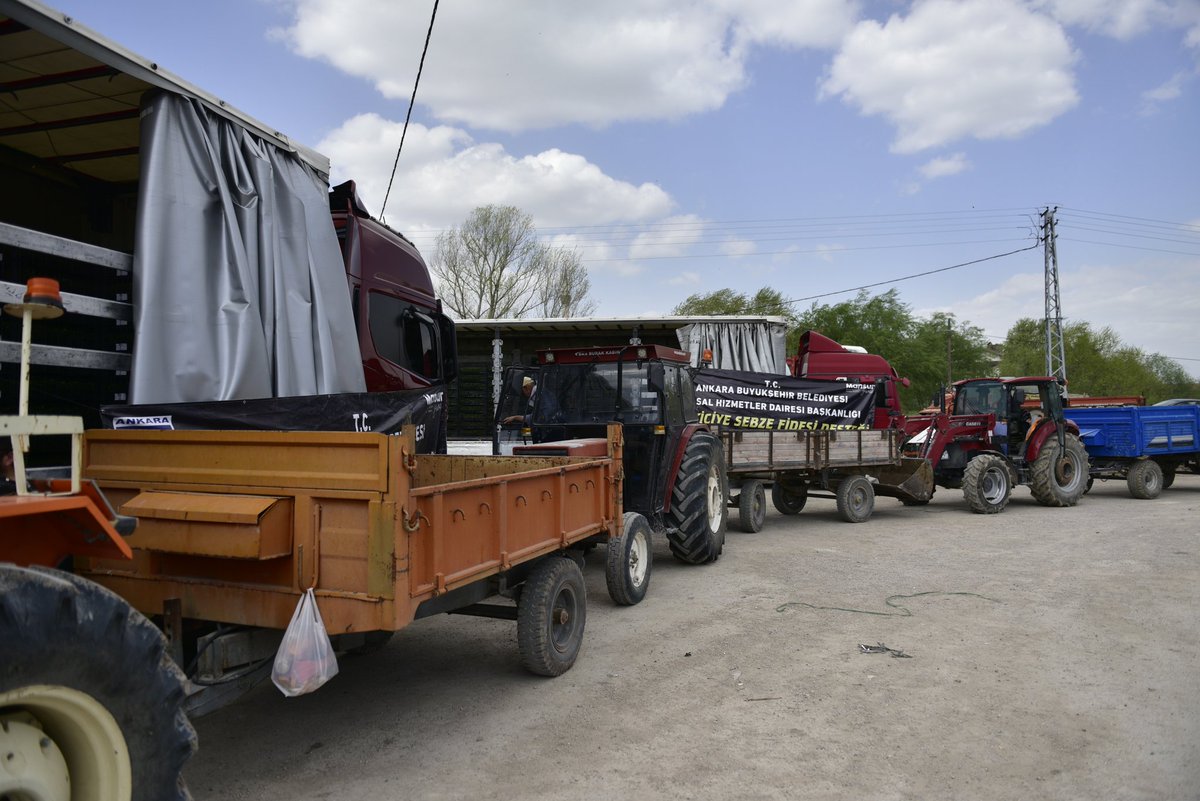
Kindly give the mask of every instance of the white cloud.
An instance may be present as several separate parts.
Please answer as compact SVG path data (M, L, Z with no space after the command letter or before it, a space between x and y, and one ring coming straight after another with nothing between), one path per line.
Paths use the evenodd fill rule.
M621 3L564 3L553 0L501 3L490 0L458 0L440 6L418 91L418 101L443 122L509 131L576 123L601 126L620 120L669 120L718 108L746 83L746 59L752 46L833 47L856 18L857 3L834 0L804 0L783 4L767 0L637 0ZM360 0L290 0L294 7L293 23L278 34L300 55L329 62L341 70L371 82L386 97L408 105L428 23L407 3Z
M410 124L386 211L386 219L407 231L444 228L459 224L474 207L490 204L514 205L532 215L538 228L657 220L670 212L673 202L668 194L652 183L637 185L611 178L584 157L554 149L528 156L514 156L495 143L476 143L466 132L445 126L431 128ZM333 160L333 182L355 177L361 197L373 213L379 214L403 124L386 120L372 113L350 119L316 146Z
M679 215L657 221L652 229L641 232L635 236L629 248L629 257L636 259L674 257L685 255L689 249L704 232L706 224L701 218L695 215Z
M1159 105L1178 99L1182 95L1187 83L1195 77L1197 73L1194 69L1190 71L1179 71L1164 83L1142 94L1143 104L1143 113L1147 114L1155 112Z
M961 152L944 157L935 158L919 167L919 172L925 179L930 180L940 177L951 176L962 172L970 167L970 163L965 155Z
M725 255L733 257L739 257L751 255L757 251L757 245L752 241L740 238L729 238L719 244L718 248L719 252Z
M667 285L678 286L693 287L698 285L702 279L698 272L685 271L666 280Z
M1076 57L1064 32L1051 18L1033 12L1014 0L919 0L906 18L895 14L884 24L871 20L860 22L842 44L821 87L822 96L839 96L868 115L883 115L898 128L893 152L914 153L970 137L981 139L1013 138L1049 122L1078 103L1071 67Z
M1169 20L1175 15L1175 7L1183 4L1153 0L1039 0L1034 5L1044 9L1065 25L1078 26L1122 40L1126 40L1145 32L1156 23Z

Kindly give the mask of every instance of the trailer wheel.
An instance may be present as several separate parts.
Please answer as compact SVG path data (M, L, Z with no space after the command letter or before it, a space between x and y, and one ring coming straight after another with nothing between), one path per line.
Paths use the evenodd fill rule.
M609 594L613 601L620 605L636 605L646 596L652 565L652 530L645 516L635 512L625 512L621 535L609 540L607 548L606 579Z
M1153 499L1158 497L1164 487L1164 477L1161 469L1157 463L1152 460L1147 459L1133 463L1127 474L1127 483L1131 496L1137 499Z
M0 797L41 798L65 763L70 784L81 797L141 801L189 798L180 773L196 746L195 734L183 711L183 675L166 654L164 636L152 623L112 592L82 578L55 570L0 565L0 709L4 710L0 732L0 753L16 755L31 769L24 772L0 771Z
M1165 490L1170 488L1174 483L1177 469L1175 465L1160 465L1163 477L1162 488Z
M1041 505L1063 507L1075 505L1084 493L1088 472L1087 453L1079 439L1074 434L1065 434L1065 450L1061 454L1058 443L1054 437L1046 441L1032 466L1030 484L1031 494Z
M983 514L994 514L1003 511L1010 500L1012 487L1010 470L1004 459L998 455L985 453L973 458L965 468L963 480L963 496L972 512Z
M766 507L766 493L762 482L758 480L750 480L743 483L740 490L738 503L739 515L739 528L745 532L756 533L762 530L765 521Z
M869 479L860 475L854 475L842 480L836 488L837 511L842 520L853 523L864 522L869 519L873 511L875 498L874 490Z
M535 674L552 677L560 675L573 665L581 648L586 618L586 596L582 573L577 564L569 559L554 556L543 559L534 569L524 584L518 605L518 643L523 666Z
M670 520L666 533L672 554L680 561L691 564L703 564L717 560L722 553L727 523L728 480L724 465L723 452L717 439L705 431L694 435L686 446L672 492Z
M799 484L799 489L787 486L778 480L772 483L771 496L773 505L782 515L796 515L805 507L807 499L807 484Z

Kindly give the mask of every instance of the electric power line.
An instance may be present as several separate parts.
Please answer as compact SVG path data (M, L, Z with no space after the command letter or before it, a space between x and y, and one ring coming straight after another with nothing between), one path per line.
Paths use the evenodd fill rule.
M415 102L416 95L437 12L439 0L434 0L432 14L419 64L418 72L415 80L410 102L402 132L401 140L399 144L383 202L380 211L380 221L386 224L385 214L384 214L396 172L400 155Z
M966 262L887 280L868 284L852 288L800 298L786 300L782 303L792 304L851 292L855 292L871 288L935 274L1009 256L1034 249L1041 243L1035 243L1027 247Z

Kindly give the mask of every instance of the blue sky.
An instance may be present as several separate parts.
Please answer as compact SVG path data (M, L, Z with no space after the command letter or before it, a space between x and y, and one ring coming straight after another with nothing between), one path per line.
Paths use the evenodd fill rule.
M643 0L597 4L447 0L441 3L386 218L431 257L437 232L459 224L474 206L501 202L525 209L552 242L578 248L588 267L599 316L663 314L692 292L772 286L789 298L808 298L1028 248L1039 210L1057 205L1062 305L1065 318L1113 328L1126 343L1172 357L1200 377L1200 16L1200 0L947 0L851 2L840 0ZM353 176L371 210L378 214L392 166L433 3L290 0L179 2L58 0L55 5L92 28L331 158L334 182ZM999 340L1018 317L1042 317L1043 251L1033 250L894 284L918 314L949 310Z

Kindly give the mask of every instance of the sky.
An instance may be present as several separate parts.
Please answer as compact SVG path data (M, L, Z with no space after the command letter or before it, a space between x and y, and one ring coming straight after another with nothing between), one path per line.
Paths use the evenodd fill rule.
M728 288L751 294L765 285L777 290L798 309L850 299L861 286L876 294L894 288L918 316L949 311L1000 343L1016 319L1045 315L1045 253L1037 238L1043 209L1055 209L1061 309L1064 320L1111 328L1126 344L1171 357L1200 377L1200 0L615 0L603 3L550 0L444 0L429 31L434 0L54 0L51 6L331 159L333 184L353 177L368 208L433 258L437 234L460 224L476 206L506 203L528 212L546 242L576 249L588 269L597 316L664 315L690 294ZM397 152L427 33L429 44L402 152Z

